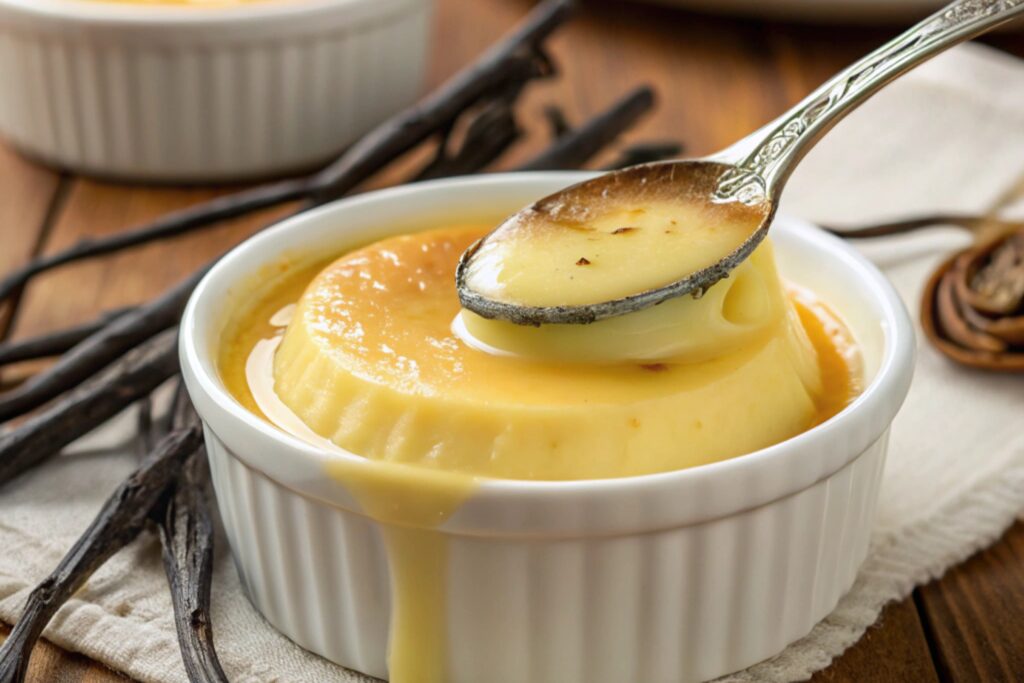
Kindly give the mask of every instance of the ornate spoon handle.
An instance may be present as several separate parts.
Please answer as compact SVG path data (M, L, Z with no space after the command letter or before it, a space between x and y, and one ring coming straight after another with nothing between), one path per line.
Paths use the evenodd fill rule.
M1024 12L1024 0L957 0L841 72L817 89L795 107L774 122L714 157L715 160L730 161L737 164L719 179L714 195L715 201L724 202L738 201L752 206L776 197L796 165L810 149L831 127L890 81L948 48L977 36Z

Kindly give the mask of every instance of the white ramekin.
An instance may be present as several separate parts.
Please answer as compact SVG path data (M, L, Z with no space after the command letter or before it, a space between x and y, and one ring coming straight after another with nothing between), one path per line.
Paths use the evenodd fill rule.
M582 683L637 681L677 683L707 679L751 665L780 651L829 613L852 583L867 550L890 424L908 390L913 364L913 332L905 309L884 276L843 242L797 220L781 217L772 231L784 275L816 291L843 313L864 351L868 387L845 411L825 423L786 442L732 460L681 471L613 480L566 482L487 481L442 527L450 548L447 596L448 659L452 683L484 681ZM389 614L389 570L379 530L341 485L323 473L326 454L269 426L235 401L220 382L214 362L226 313L241 300L260 267L313 248L320 254L447 221L496 218L587 175L560 173L499 175L419 184L344 200L287 221L236 248L199 284L181 326L181 357L187 387L204 422L218 501L236 562L253 603L273 625L302 646L336 662L376 676L385 677Z
M415 100L423 82L432 0L272 0L219 7L160 6L99 0L0 0L0 134L32 157L79 171L138 180L212 181L272 175L307 167L330 158L382 119Z

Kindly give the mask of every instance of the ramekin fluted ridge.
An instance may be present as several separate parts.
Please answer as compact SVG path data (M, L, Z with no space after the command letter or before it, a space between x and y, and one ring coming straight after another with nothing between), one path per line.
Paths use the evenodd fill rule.
M56 165L95 174L142 180L212 181L273 175L308 167L331 157L383 118L416 100L423 80L432 0L279 0L228 8L160 7L93 0L0 0L0 134L27 154Z
M452 683L490 680L529 683L619 683L626 681L681 683L704 680L749 666L774 654L801 637L829 613L850 587L866 554L885 450L884 438L832 477L774 503L708 523L634 535L527 540L448 534L448 601L449 671ZM389 609L389 582L386 556L373 522L361 515L297 495L244 464L213 434L207 437L221 512L248 596L270 623L304 648L359 671L385 678Z

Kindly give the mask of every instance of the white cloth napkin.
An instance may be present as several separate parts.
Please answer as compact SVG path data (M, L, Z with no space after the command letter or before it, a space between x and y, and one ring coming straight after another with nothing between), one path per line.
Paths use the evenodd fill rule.
M994 376L953 366L921 340L919 362L911 393L894 426L871 551L853 589L812 633L773 659L726 678L737 682L801 680L823 667L861 636L887 602L896 600L993 541L1024 511L1024 378ZM943 56L890 87L845 122L810 155L792 181L783 210L817 221L851 225L876 219L943 210L981 213L997 205L1024 179L1024 64L983 47L967 46ZM0 490L0 619L12 623L32 586L53 568L120 480L135 466L129 443L133 420L124 415L53 462ZM158 543L148 534L111 560L56 616L45 635L53 641L144 681L176 683L187 681L178 651ZM245 599L225 545L221 539L214 586L214 623L219 651L232 681L368 681L302 650L268 626ZM945 253L965 243L965 237L947 228L861 246L887 272L916 316L924 277Z

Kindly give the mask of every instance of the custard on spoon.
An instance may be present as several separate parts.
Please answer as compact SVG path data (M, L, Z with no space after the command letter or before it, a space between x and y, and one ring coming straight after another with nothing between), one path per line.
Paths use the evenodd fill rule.
M807 151L837 122L890 81L942 51L1024 13L1024 4L993 0L957 0L832 78L782 117L733 146L706 159L642 165L607 174L549 196L518 212L465 252L456 271L456 285L462 306L482 318L502 319L519 325L582 324L635 312L686 294L699 296L744 261L766 236L786 180Z

